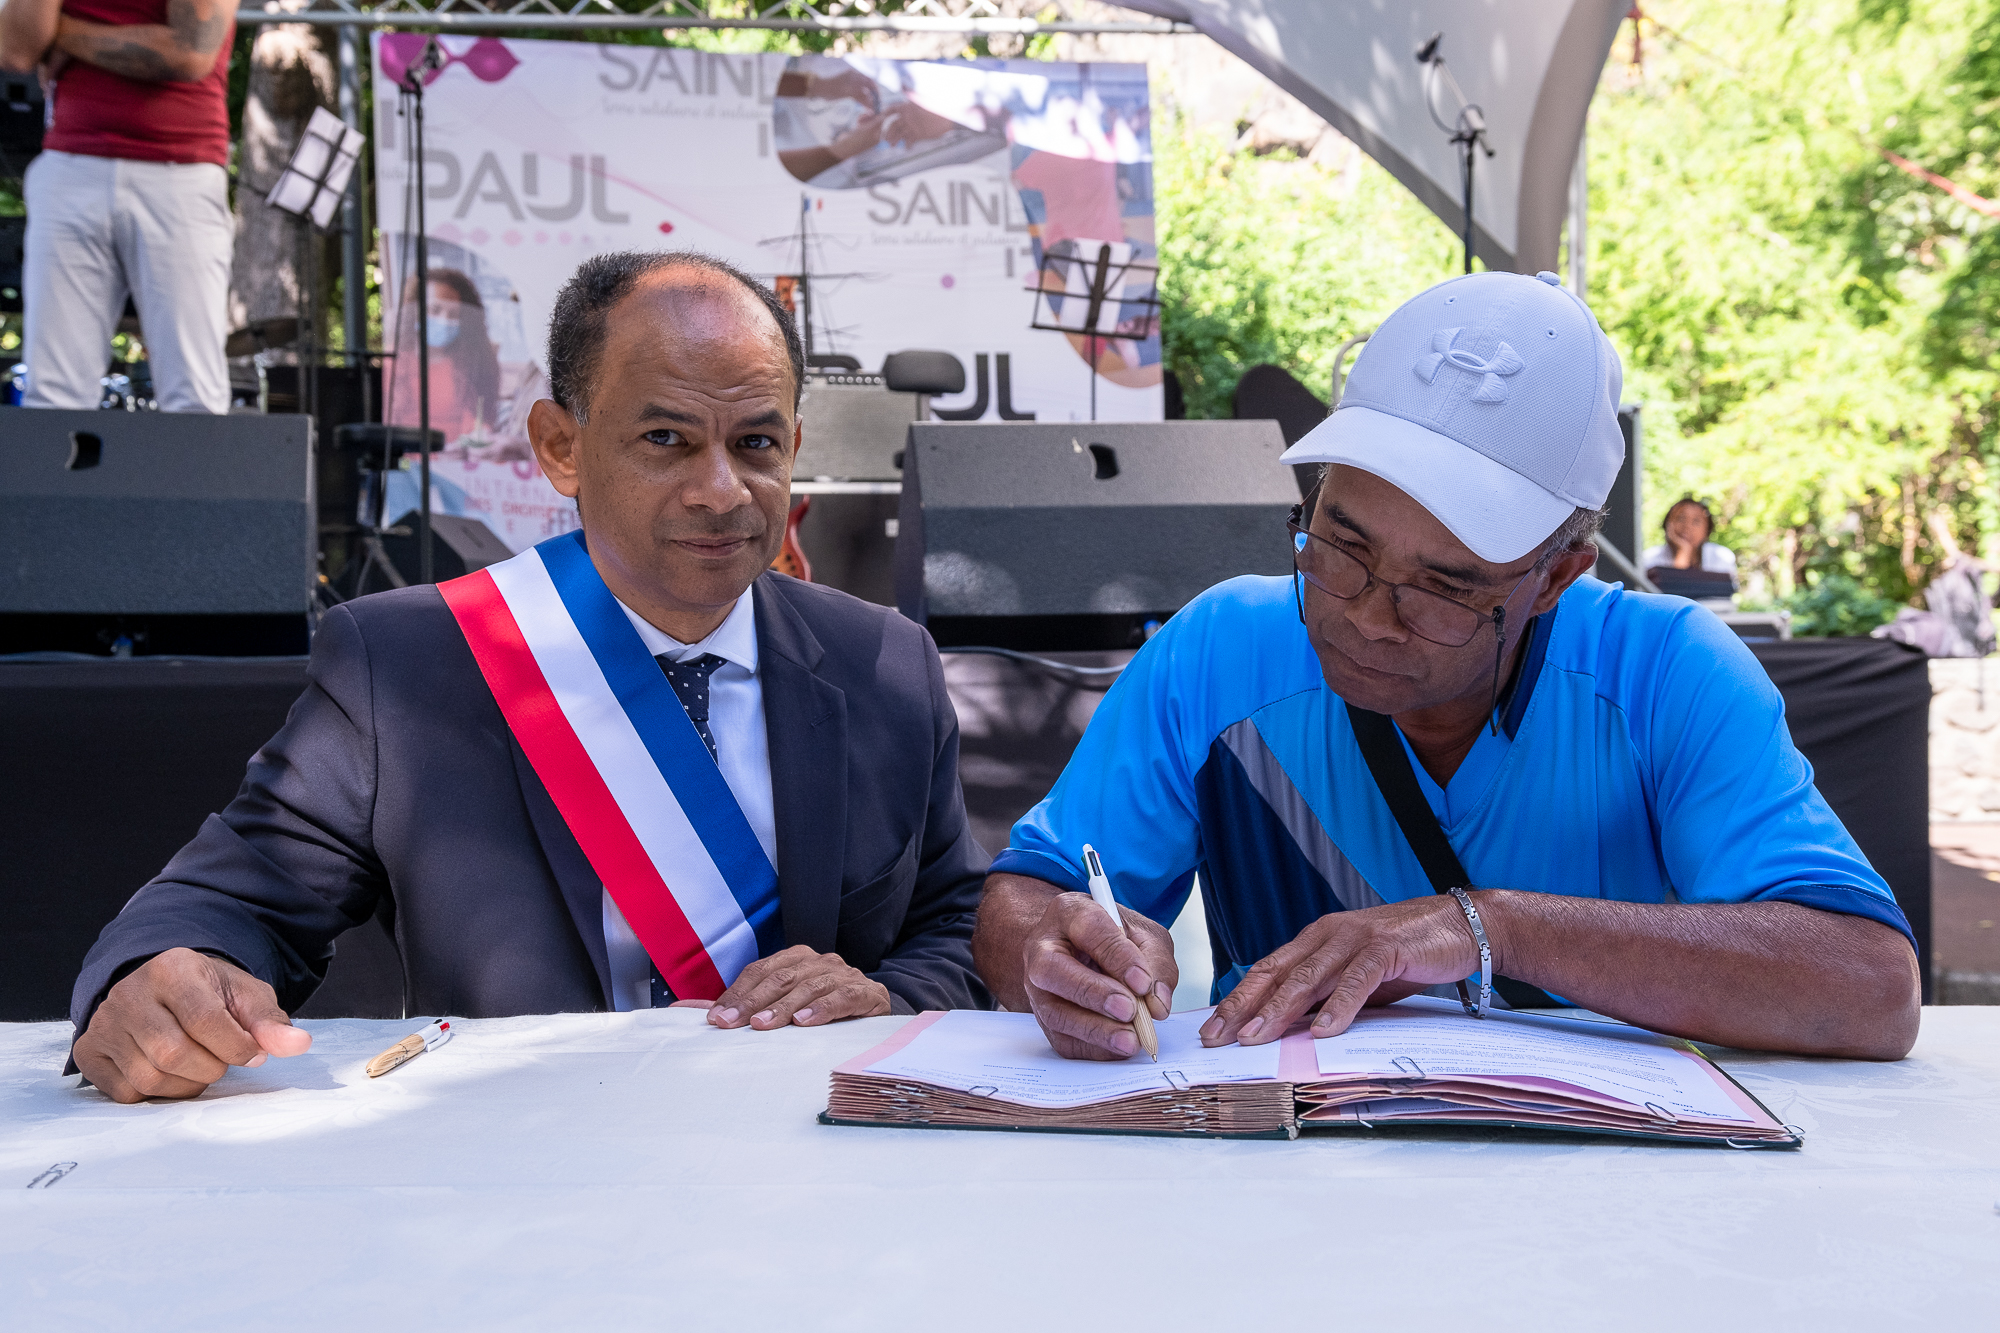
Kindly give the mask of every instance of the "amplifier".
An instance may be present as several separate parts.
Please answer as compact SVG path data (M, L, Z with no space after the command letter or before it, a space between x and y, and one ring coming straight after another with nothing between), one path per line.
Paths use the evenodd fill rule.
M1036 651L1114 649L1143 643L1148 623L1163 620L1211 585L1241 574L1285 575L1292 569L1284 522L1299 496L1291 471L1277 460L1286 447L1275 421L1255 420L1145 423L919 423L909 429L895 553L898 609L927 627L941 646L987 645Z
M804 384L800 413L804 428L803 445L794 470L796 480L863 480L894 481L901 475L895 458L903 448L908 427L920 417L920 394L891 391L882 376L863 374L809 373Z
M156 652L304 652L314 594L316 547L313 425L308 417L0 409L0 614L10 622L0 640L7 650L83 647L114 622L121 636ZM189 628L219 635L216 648L188 641Z

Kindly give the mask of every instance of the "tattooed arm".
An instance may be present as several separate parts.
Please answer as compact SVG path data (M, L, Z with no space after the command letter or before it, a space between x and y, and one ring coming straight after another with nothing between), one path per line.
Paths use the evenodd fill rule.
M108 25L62 16L54 45L72 57L126 77L145 82L199 81L214 70L217 53L229 29L235 5L226 0L168 0L166 24Z
M0 71L21 74L33 71L51 49L56 36L61 0L6 0L4 8L0 8Z

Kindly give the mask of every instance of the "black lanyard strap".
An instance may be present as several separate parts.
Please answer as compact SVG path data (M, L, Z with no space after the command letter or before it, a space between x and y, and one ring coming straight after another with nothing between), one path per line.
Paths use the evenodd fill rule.
M1357 743L1378 788L1436 895L1444 895L1454 888L1471 888L1471 881L1423 793L1392 719L1347 703L1346 708ZM1539 987L1496 974L1492 986L1512 1009L1559 1007L1559 1002Z

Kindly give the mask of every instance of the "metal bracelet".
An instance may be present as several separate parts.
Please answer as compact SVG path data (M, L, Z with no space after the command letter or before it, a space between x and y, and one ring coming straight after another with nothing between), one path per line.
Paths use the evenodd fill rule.
M1473 1017L1483 1019L1490 1010L1493 974L1491 949L1477 909L1465 888L1454 887L1447 890L1464 912L1476 944L1480 960L1479 1000L1476 1007L1468 1001L1462 1000L1467 1013Z

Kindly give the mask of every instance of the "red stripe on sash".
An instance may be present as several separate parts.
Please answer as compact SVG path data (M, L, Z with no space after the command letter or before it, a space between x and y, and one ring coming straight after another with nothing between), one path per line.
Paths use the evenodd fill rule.
M512 731L590 863L676 996L683 999L717 999L725 990L722 978L557 702L533 654L491 576L483 570L436 586L459 623L483 676Z

